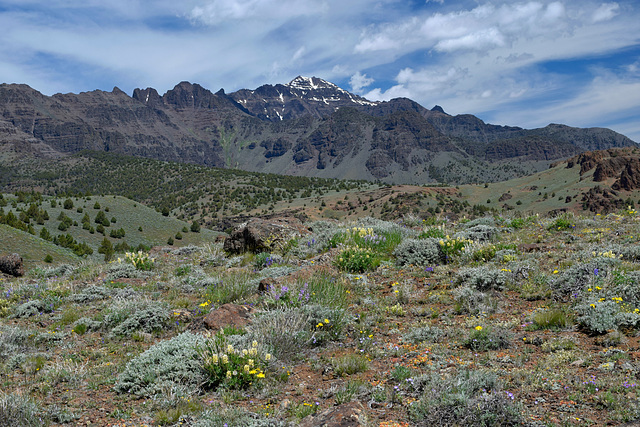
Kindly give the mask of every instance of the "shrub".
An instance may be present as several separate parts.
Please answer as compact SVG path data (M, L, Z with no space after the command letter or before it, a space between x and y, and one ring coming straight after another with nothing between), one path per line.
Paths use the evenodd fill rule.
M205 298L217 304L221 305L227 303L240 301L254 294L257 290L258 286L252 279L250 274L242 272L238 273L233 272L221 275L213 279L213 283L207 286L205 293Z
M144 278L148 276L148 273L139 270L131 264L127 263L114 263L109 265L106 276L106 280L116 280L122 278Z
M27 427L31 426L38 427L49 424L40 414L40 408L30 398L17 393L8 394L0 391L0 425L9 427L14 426Z
M550 231L556 231L573 230L575 227L575 219L571 216L567 215L563 215L556 218L546 227Z
M352 273L362 273L374 270L380 265L380 259L372 250L355 246L343 248L336 256L334 263L339 269Z
M126 392L140 396L149 397L165 393L173 387L180 386L194 393L207 381L201 360L196 349L204 343L204 337L185 332L169 340L163 341L153 346L127 363L123 372L119 375L114 389L118 392L122 393Z
M524 421L521 414L521 406L513 403L513 395L501 391L500 384L495 374L485 371L473 371L463 370L455 376L441 378L439 373L429 374L414 378L412 382L414 389L422 393L421 398L411 406L409 412L412 419L422 425L510 426L523 425Z
M310 329L311 316L307 311L300 308L286 308L265 311L260 315L255 318L253 322L247 329L251 337L264 343L276 357L286 359L300 354L301 349L306 347L312 343L313 334Z
M456 276L455 280L458 285L464 285L473 287L479 291L496 290L502 290L507 282L507 275L505 271L499 270L485 265L478 267L467 267L459 270Z
M618 259L603 257L595 257L586 262L581 262L571 266L557 275L555 281L551 284L554 294L561 299L567 299L569 296L575 298L592 285L595 287L595 282L599 281L611 271L613 266L619 263Z
M235 405L230 407L216 407L207 410L198 415L195 420L188 424L194 427L209 427L213 426L242 427L282 427L289 426L289 423L246 411L244 408Z
M464 224L465 229L470 229L475 227L479 225L490 226L495 226L495 221L493 217L481 217L470 221Z
M571 320L565 310L559 309L549 309L536 312L533 317L533 329L564 329L570 327L572 324Z
M440 328L431 326L425 326L423 327L413 328L407 333L402 336L402 340L409 343L415 344L423 342L430 343L434 343L439 341L445 334Z
M464 346L474 351L482 351L503 349L510 347L510 342L513 337L512 333L506 329L494 327L483 327L479 325L472 330L464 341Z
M26 353L28 349L34 347L34 334L22 328L0 325L0 359L5 359L15 354Z
M272 264L277 264L283 261L282 257L265 252L261 252L255 256L254 260L254 264L257 269L261 269L272 266Z
M459 232L454 235L455 238L460 239L470 240L476 242L484 242L492 240L495 236L499 234L499 229L493 226L480 224L469 228L463 231Z
M406 239L396 247L393 253L396 259L396 264L402 266L408 265L425 266L443 264L445 263L445 255L437 239L430 238L428 239Z
M497 309L497 301L487 294L469 286L463 286L458 288L454 289L453 294L455 302L455 312L459 314L465 313L474 314L484 313L485 314L493 314Z
M331 362L333 366L334 371L338 376L351 375L362 372L364 372L369 369L368 359L364 355L354 354L349 354L343 356L332 358Z
M258 343L255 339L249 348L237 349L231 345L224 334L216 334L206 340L197 347L207 379L207 385L215 389L221 386L232 389L245 388L265 378L265 370L271 358L270 354L259 350Z
M118 259L118 263L123 262L132 264L137 270L148 271L154 268L155 263L155 259L150 257L149 254L142 251L136 252L126 252L124 260Z
M440 239L439 243L448 263L453 258L461 255L469 244L474 243L470 240L467 240L463 238L455 238L451 239L447 234L444 239Z
M110 297L112 293L111 289L107 288L103 286L96 286L90 285L77 294L70 295L67 299L68 301L78 303L84 303L92 301L106 299Z
M42 300L32 300L22 304L18 306L14 309L13 317L20 318L25 318L36 315L42 313L49 313L54 309L49 305L45 304Z
M168 326L170 318L170 311L164 303L142 300L128 300L124 301L116 301L109 307L102 323L104 328L111 329L111 333L116 336L130 336L135 332L157 332Z

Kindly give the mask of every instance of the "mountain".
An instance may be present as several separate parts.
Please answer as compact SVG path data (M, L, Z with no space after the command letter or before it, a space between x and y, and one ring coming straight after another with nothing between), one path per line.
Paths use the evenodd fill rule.
M265 85L253 90L244 89L228 94L222 89L215 93L197 84L182 82L161 96L154 88L135 89L131 97L116 87L111 92L99 91L46 96L26 85L0 84L0 150L10 157L9 153L27 153L43 157L60 156L84 150L105 151L164 160L282 174L336 178L379 180L387 182L422 184L435 181L456 183L496 181L529 174L547 168L551 162L577 155L584 151L636 145L633 141L608 129L581 129L552 124L544 128L528 130L517 127L491 125L470 114L451 116L439 105L430 110L409 99L399 98L384 102L372 102L317 77L298 77L287 84Z

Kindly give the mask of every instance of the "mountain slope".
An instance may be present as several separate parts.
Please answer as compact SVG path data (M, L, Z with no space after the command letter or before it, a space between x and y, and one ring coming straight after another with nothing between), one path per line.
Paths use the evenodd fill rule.
M3 152L39 154L48 157L78 152L86 149L211 166L315 177L381 180L388 182L420 184L437 181L457 183L495 181L528 174L547 168L550 162L579 154L584 151L636 145L630 139L607 129L579 129L557 124L534 130L487 124L473 115L451 116L438 106L430 110L404 97L386 102L371 102L316 77L298 77L287 84L265 85L253 90L241 90L227 95L223 90L214 93L197 84L181 82L162 96L153 88L135 89L131 97L117 88L110 92L99 91L45 96L26 85L0 85L0 142Z

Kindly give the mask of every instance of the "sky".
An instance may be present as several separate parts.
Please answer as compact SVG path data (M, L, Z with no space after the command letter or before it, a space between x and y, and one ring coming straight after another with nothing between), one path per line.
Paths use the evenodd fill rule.
M580 127L609 127L640 143L640 0L611 2L584 0L545 1L421 0L0 0L0 83L24 83L45 94L120 89L131 95L135 88L154 87L161 95L183 80L199 84L215 92L223 87L227 93L243 88L254 89L264 84L286 83L299 75L320 77L371 100L385 100L406 96L429 108L439 104L449 114L474 114L489 123L534 128L556 123Z

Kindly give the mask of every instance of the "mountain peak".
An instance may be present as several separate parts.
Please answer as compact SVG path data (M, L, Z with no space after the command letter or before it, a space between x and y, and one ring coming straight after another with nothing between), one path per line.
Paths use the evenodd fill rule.
M320 78L314 77L296 76L292 81L285 85L291 89L310 90L325 89L329 88L334 89L339 89L336 85Z

